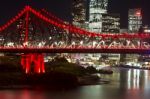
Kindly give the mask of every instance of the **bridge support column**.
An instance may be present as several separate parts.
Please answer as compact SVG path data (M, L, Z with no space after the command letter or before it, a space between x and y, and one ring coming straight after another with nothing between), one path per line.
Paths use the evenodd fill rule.
M33 73L45 73L44 59L44 55L39 53L31 53L33 54L29 53L31 54L23 54L21 57L21 63L22 67L26 74Z

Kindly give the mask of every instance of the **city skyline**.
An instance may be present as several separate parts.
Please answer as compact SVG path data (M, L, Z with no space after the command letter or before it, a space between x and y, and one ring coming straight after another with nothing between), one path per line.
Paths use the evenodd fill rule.
M147 0L69 0L1 0L0 7L0 99L52 99L50 98L57 99L149 99L150 81L150 15L148 12L150 7Z
M54 0L48 1L49 0L44 1L40 1L26 0L15 0L11 1L5 0L6 1L2 0L0 6L0 14L1 12L0 19L0 24L4 24L6 22L12 17L26 5L30 5L34 7L35 8L40 9L44 8L53 13L57 15L55 16L61 16L62 19L67 21L71 21L71 18L73 18L69 16L71 16L70 10L71 6L70 6L72 2L71 1L73 0L68 0L58 1ZM143 11L143 23L146 24L150 24L149 20L150 14L148 12L149 7L148 2L148 0L143 0L143 2L140 0L116 0L111 1L109 0L108 11L111 13L120 13L121 17L121 28L127 27L128 20L127 22L128 14L128 9L131 8L136 8L141 7Z

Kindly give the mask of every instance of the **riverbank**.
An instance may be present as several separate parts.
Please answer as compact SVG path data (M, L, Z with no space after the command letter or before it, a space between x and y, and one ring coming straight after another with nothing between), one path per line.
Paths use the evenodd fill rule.
M134 66L124 65L120 65L118 66L114 66L117 67L126 68L135 69L148 70L150 70L150 67L140 67Z
M28 76L24 75L20 75L16 74L17 75L16 77L14 73L13 76L15 76L10 78L10 76L4 76L7 78L0 78L0 90L6 90L10 89L13 90L28 89L32 90L33 88L33 90L37 89L52 90L63 90L72 89L77 88L81 86L95 85L108 84L109 82L110 81L105 81L103 80L102 82L101 78L94 76L96 77L91 76L87 76L81 77L76 78L76 76L70 76L70 74L68 75L65 74L65 77L62 78L62 74L58 74L57 72L57 76L54 74L50 76L48 74L40 75L32 75Z
M9 86L29 86L33 87L38 86L50 87L54 86L59 87L74 87L84 85L91 85L104 83L98 75L93 75L96 73L108 74L112 74L113 72L110 70L97 70L93 67L91 67L85 68L78 65L79 64L70 63L64 58L56 58L56 59L46 64L45 63L46 73L42 74L35 74L32 70L30 74L25 74L22 68L18 65L18 61L16 65L14 61L13 64L7 62L3 63L0 64L0 87Z
M57 89L62 88L72 88L80 86L91 85L95 85L106 84L110 82L103 79L102 81L101 77L96 74L87 75L79 76L78 76L71 74L59 72L51 72L43 74L31 74L27 75L21 72L10 72L8 73L0 73L0 89L9 89L14 88L19 89L23 88L32 89L39 87L49 89L53 89L51 88Z

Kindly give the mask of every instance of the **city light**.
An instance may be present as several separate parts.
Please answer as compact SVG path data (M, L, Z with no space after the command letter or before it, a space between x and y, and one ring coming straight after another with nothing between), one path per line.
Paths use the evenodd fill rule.
M66 22L61 20L55 16L49 15L49 17L45 16L45 15L38 11L28 6L29 7L25 7L23 11L22 11L14 18L9 22L0 27L2 33L4 31L3 30L7 29L9 25L10 25L17 20L19 20L16 28L18 29L22 29L22 32L19 32L22 38L20 39L14 36L5 38L7 37L3 35L0 35L3 39L1 43L4 47L0 47L4 50L11 50L11 49L19 51L24 50L33 50L37 52L48 51L48 52L61 50L63 52L67 51L74 52L86 52L86 53L91 51L92 53L97 52L103 52L120 53L124 53L129 52L127 53L133 52L133 50L137 53L139 53L146 50L146 51L149 50L150 46L149 42L145 41L140 42L140 40L149 38L150 36L149 34L141 33L134 33L130 34L124 33L120 34L112 33L104 33L90 32L82 28L77 27ZM40 27L41 23L39 23L34 26L34 23L30 23L35 21L32 21L32 17L29 17L31 13L36 16L39 20L44 22L48 25L48 29L49 29L51 25L51 29L49 33L45 28L46 32ZM24 15L25 21L31 21L29 23L27 22L23 25L23 22L22 15ZM33 33L34 29L35 26L37 26L37 33L35 32L33 36L32 31ZM15 42L11 42L9 41L14 41L10 39L12 38L17 41ZM112 19L116 20L117 19L109 16L111 20ZM67 32L63 32L67 30L69 31ZM48 18L52 17L55 19ZM10 35L9 32L6 34ZM93 24L95 24L96 25L97 24L93 22ZM25 27L20 27L18 26L23 26ZM28 72L28 69L25 71ZM47 12L44 13L48 14ZM108 15L105 16L108 17ZM89 21L88 24L90 23ZM59 35L56 34L58 33Z
M136 16L141 16L141 10L137 10L136 12Z
M2 0L0 8L1 15L0 19L1 23L0 28L0 86L0 98L33 99L44 99L42 98L51 99L51 98L58 99L105 99L149 99L150 95L150 29L148 20L150 16L149 11L150 7L149 2L140 0L47 0L43 0L26 2L25 0L20 1ZM21 6L26 4L30 4L39 8L34 8L28 5L26 6L20 11L16 13ZM11 15L15 15L11 19Z

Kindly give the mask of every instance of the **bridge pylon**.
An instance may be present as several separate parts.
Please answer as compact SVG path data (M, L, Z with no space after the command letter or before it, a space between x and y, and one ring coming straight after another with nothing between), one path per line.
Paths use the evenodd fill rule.
M38 74L45 73L44 57L44 55L42 53L29 53L21 55L21 63L22 67L26 74L37 73Z

